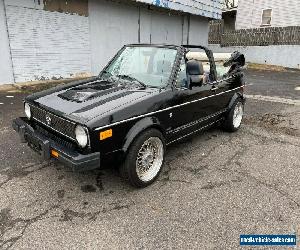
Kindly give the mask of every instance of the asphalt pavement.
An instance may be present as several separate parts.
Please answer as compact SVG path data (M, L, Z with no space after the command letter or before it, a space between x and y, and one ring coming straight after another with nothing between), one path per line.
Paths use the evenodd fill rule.
M24 93L0 92L0 249L239 249L239 234L297 234L300 240L300 108L299 101L300 72L289 72L248 71L247 81L250 85L246 89L248 98L245 110L245 118L241 129L235 133L226 133L218 129L212 129L168 148L167 157L163 171L157 182L145 189L134 189L124 182L114 170L99 170L82 173L73 173L57 162L44 162L25 145L20 143L18 136L11 128L11 120L23 113L22 100Z
M285 98L289 98L293 99L300 100L300 90L296 91L295 88L299 88L300 84L300 70L271 71L261 70L262 71L256 70L251 70L251 69L246 72L246 81L250 85L248 89L248 94L257 95L271 96L275 96Z

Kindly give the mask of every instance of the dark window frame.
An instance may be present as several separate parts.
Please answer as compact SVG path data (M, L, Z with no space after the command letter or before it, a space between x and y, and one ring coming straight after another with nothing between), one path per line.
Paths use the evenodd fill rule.
M262 10L261 19L261 25L259 25L263 27L266 26L271 26L272 19L273 9L269 8L265 9ZM265 13L268 11L270 11L270 15L266 16L265 17ZM266 23L265 21L266 19L270 19L269 20L269 23L268 20L267 21Z

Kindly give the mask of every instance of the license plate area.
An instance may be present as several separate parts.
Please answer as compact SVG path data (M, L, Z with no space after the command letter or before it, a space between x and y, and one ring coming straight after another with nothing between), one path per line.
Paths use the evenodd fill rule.
M32 135L26 134L25 133L25 138L27 142L29 147L36 152L41 155L42 153L42 148L38 140L31 136Z

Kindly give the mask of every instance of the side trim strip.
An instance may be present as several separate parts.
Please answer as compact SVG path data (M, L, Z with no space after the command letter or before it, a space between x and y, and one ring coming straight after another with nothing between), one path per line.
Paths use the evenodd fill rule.
M212 95L198 99L188 102L170 107L156 111L147 113L142 115L137 116L123 120L113 123L93 129L97 131L105 128L114 126L120 124L137 119L141 118L158 113L160 113L166 111L183 106L193 103L198 102L202 100L217 96L239 89L244 87L245 86L241 86L236 88L222 92Z
M168 142L167 145L169 145L175 142L188 136L192 134L202 130L208 127L209 127L215 123L216 123L222 120L222 119L223 118L219 119L209 124L202 127L187 134L175 139L175 140Z
M212 115L208 116L205 117L189 123L176 128L173 130L168 131L167 134L171 134L176 133L180 131L191 127L205 121L222 114L223 113L224 113L229 109L224 109L222 110L217 112Z

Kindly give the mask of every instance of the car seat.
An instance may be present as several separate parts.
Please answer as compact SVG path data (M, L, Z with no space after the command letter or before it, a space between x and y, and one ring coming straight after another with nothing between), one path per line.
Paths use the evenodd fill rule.
M202 62L201 62L194 60L189 60L187 63L187 70L188 78L188 82L190 82L190 87L195 86L201 86L203 83L204 71Z

